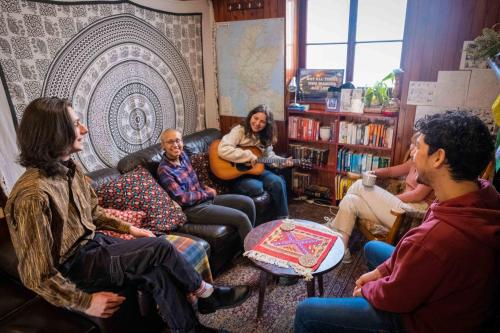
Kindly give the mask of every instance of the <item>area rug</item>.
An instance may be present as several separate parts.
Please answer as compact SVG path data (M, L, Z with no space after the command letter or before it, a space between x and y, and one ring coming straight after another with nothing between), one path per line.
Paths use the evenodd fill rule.
M305 299L307 294L305 281L301 280L295 284L287 286L270 281L266 290L262 317L258 322L256 318L260 271L246 258L238 257L225 272L216 278L215 283L219 285L235 285L246 284L251 286L251 295L245 303L233 309L220 310L213 314L207 315L200 315L201 322L208 326L227 329L232 332L293 332L293 325L296 308L299 302ZM349 264L341 264L330 272L324 275L324 291L326 297L346 297L351 296L357 278L367 270L362 254L361 248L366 240L358 233L353 233L350 247L355 261ZM308 219L315 222L324 223L323 216L333 217L328 207L322 207L302 202L290 204L290 215L294 218ZM331 210L336 213L336 208Z

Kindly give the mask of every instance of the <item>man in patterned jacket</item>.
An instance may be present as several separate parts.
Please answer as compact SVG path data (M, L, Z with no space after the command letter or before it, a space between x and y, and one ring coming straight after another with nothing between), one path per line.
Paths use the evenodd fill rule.
M134 227L118 219L105 215L93 191L86 181L82 168L74 163L70 156L83 149L83 139L88 130L80 121L70 103L62 98L36 98L25 110L18 132L18 142L20 150L20 163L28 169L17 182L6 205L6 216L14 248L19 261L18 270L23 284L52 304L81 311L92 316L107 318L117 311L126 298L108 290L136 284L151 292L157 304L161 316L172 332L209 332L216 331L200 325L188 300L198 300L198 310L203 313L213 312L219 308L233 306L244 301L248 294L248 287L215 287L203 281L199 275L169 242L154 236L150 231ZM95 232L99 228L132 234L137 239L125 241Z

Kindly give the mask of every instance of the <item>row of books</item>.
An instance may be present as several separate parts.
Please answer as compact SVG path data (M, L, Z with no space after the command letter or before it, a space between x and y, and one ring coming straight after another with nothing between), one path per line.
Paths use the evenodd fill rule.
M298 144L291 144L289 145L291 152L291 154L294 159L304 159L310 161L312 165L323 166L328 163L329 149L322 148L318 147L314 147Z
M356 180L347 177L339 174L337 174L335 178L335 183L336 189L335 187L336 200L342 200L349 188Z
M378 147L384 147L391 148L394 134L394 128L392 125L388 125L384 123L359 123L344 121L340 121L339 126L339 143L363 145Z
M337 171L349 171L357 173L361 173L367 171L374 170L379 168L388 167L390 164L390 158L385 156L380 156L369 153L361 153L357 152L344 148L339 149L337 159Z
M310 183L310 174L308 173L301 172L297 171L294 169L292 169L292 192L299 195L303 195L305 191L305 189L309 187Z
M295 116L290 116L288 119L288 137L291 139L303 140L316 141L320 139L320 127L329 127L330 131L328 140L333 140L335 137L335 123L333 122L330 124L324 124L321 126L320 122L316 120L308 118Z

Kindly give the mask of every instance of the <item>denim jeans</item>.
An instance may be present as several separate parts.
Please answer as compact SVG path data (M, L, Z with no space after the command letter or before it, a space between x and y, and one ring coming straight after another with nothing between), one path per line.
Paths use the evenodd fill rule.
M69 258L59 269L63 276L67 277L81 289L89 293L100 291L116 290L128 285L136 285L141 289L149 291L153 296L157 304L161 316L172 332L185 332L191 330L198 322L192 307L187 301L186 294L197 290L201 284L201 277L187 261L180 255L172 244L162 238L139 238L127 241L97 233L94 238L80 248L73 257Z
M252 197L262 194L265 190L269 193L274 203L274 207L276 210L276 217L284 217L289 215L285 181L282 177L268 170L264 170L262 174L258 176L244 176L235 180L232 185L232 191L236 193Z
M362 333L369 332L377 333L384 332L406 332L401 321L400 315L378 310L372 307L364 297L350 297L348 298L310 298L300 303L296 311L295 322L295 333L313 332L317 333L326 332ZM374 268L384 261L392 254L394 247L385 243L377 241L371 241L366 244L365 249L365 255L369 266Z

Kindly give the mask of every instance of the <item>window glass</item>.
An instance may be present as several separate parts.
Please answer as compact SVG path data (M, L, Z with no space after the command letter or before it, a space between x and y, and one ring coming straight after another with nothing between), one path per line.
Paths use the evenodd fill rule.
M334 44L332 45L311 45L307 46L307 59L306 68L315 69L346 69L347 53L347 44Z
M358 7L356 41L397 40L402 40L403 36L406 10L406 0L401 0L397 1L393 0L358 0Z
M361 43L356 45L354 64L353 82L356 87L371 85L382 79L394 69L400 67L402 46L402 42L391 42L389 43Z
M307 0L307 43L346 43L348 39L349 9L349 0Z

